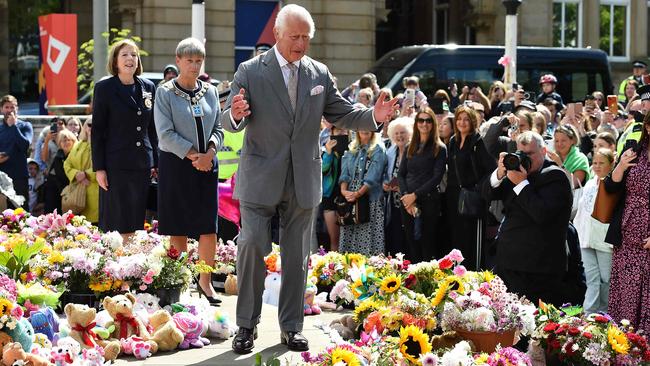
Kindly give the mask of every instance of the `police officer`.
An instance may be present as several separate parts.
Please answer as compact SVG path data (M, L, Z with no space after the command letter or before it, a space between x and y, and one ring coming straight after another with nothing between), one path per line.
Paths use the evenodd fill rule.
M156 134L153 116L153 107L155 88L151 81L138 77L142 72L138 46L132 40L123 40L115 44L111 49L107 69L113 77L100 81L95 85L93 107L92 162L100 188L99 205L99 227L105 231L119 231L126 240L137 230L143 228L148 192L151 176L155 174L158 140Z
M643 75L647 73L647 64L642 61L638 60L633 62L633 75L631 75L625 79L620 83L618 92L619 100L625 100L625 89L628 80L636 80L640 86L644 84L643 79Z
M619 139L617 145L617 157L623 152L628 141L635 141L638 143L641 137L643 130L643 120L645 116L650 110L650 85L644 85L637 89L637 92L641 99L642 107L640 111L631 112L634 116L634 121L627 126Z

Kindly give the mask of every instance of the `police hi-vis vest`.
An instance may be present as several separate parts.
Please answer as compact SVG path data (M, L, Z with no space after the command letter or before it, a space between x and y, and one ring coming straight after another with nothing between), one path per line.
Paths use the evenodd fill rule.
M225 180L231 178L237 170L240 157L241 149L243 145L244 133L232 133L224 130L224 139L222 145L217 153L217 157L219 165L219 180Z

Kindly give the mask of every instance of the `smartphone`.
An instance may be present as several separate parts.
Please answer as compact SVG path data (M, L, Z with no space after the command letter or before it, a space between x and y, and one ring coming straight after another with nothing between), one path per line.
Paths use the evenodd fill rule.
M413 89L406 89L404 93L404 101L410 106L415 106L415 90Z
M607 104L609 112L613 114L617 114L618 112L618 97L615 95L608 95L607 98Z
M623 152L628 151L626 150L632 149L632 151L637 152L638 145L638 141L637 141L634 139L629 139L627 140L626 141L623 150ZM638 161L638 155L634 160L630 161L633 163L637 163Z
M512 83L512 90L515 91L519 89L519 84L517 83Z
M339 157L343 156L345 152L349 149L349 140L348 135L333 135L335 136L330 136L330 140L334 140L338 143L334 146L333 151L337 153Z
M583 112L583 106L582 102L576 102L575 105L575 114L577 115L581 115Z
M569 118L575 118L576 113L575 110L575 103L570 103L568 104L567 105L567 109L566 116Z
M55 122L50 125L50 132L53 133L57 133L58 131L58 126L56 122Z
M552 139L544 139L545 144L547 151L555 152L554 144L554 140Z

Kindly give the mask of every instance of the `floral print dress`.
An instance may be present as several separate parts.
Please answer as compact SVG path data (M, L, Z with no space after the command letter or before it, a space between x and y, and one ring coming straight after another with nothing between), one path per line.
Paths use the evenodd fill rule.
M646 334L650 332L650 250L643 248L645 241L650 235L650 163L646 156L641 156L637 165L631 168L625 183L626 194L622 225L622 243L620 247L616 247L613 254L608 313L617 321L628 319L636 329L643 330Z

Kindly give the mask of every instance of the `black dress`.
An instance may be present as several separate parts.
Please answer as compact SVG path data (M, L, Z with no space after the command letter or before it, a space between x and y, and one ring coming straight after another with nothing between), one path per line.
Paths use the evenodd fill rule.
M63 165L66 157L62 149L59 149L56 154L49 171L45 185L45 208L44 206L45 213L52 213L55 209L60 215L62 210L61 191L70 183L65 173L64 167Z
M447 226L451 232L451 241L452 247L460 250L465 258L463 265L470 270L476 270L477 234L483 235L488 212L486 207L484 216L481 221L481 227L479 228L477 219L464 217L458 214L458 199L461 186L465 188L473 188L478 185L480 187L484 181L489 179L490 174L496 169L496 160L488 153L482 140L478 133L467 137L462 149L453 136L450 141L448 154L448 180L446 192L447 208ZM456 175L456 165L461 176Z
M215 234L217 230L218 196L218 167L216 157L214 158L212 170L207 172L197 170L188 158L179 159L175 154L159 150L158 207L159 233L163 235L180 236L186 236L196 238L204 234ZM204 154L208 148L201 142L205 141L200 117L194 117L197 124L197 140L200 141L199 152ZM194 91L189 91L176 84L176 87L188 94L192 99L201 88L200 87Z

